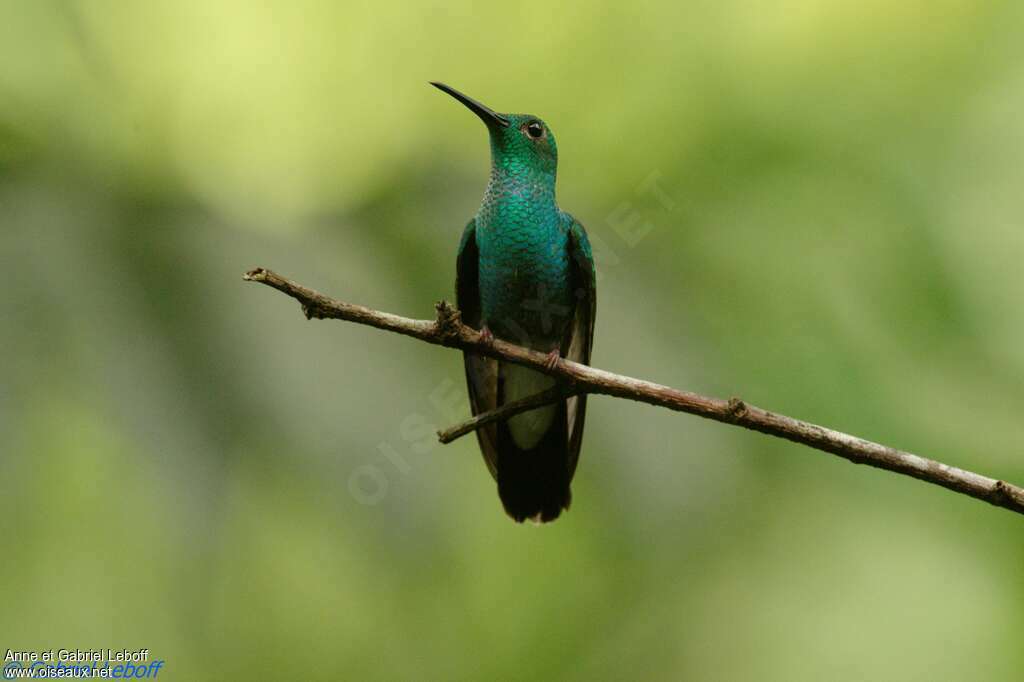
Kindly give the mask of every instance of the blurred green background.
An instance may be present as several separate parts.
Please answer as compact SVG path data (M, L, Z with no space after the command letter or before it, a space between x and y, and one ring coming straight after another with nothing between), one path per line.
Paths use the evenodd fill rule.
M262 264L337 297L420 318L453 290L455 246L485 187L488 158L484 127L426 80L442 79L499 110L538 113L555 129L561 153L559 201L589 227L600 267L596 365L721 397L740 395L753 403L1011 481L1024 482L1024 310L1019 266L1024 256L1024 4L971 0L590 3L72 2L9 0L0 4L0 432L4 558L0 565L0 648L149 647L169 679L457 679L1014 680L1024 665L1024 521L1003 509L760 435L623 401L594 398L571 512L550 527L516 526L505 517L473 439L436 446L430 432L467 414L459 354L348 324L304 321L294 301L240 279L245 269Z

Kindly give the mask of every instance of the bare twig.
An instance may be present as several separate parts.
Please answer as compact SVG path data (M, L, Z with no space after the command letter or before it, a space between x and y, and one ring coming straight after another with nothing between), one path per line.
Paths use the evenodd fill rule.
M269 285L299 301L307 318L340 319L413 337L431 344L461 349L533 368L561 380L562 386L475 417L438 434L444 443L487 424L576 393L601 394L638 401L742 427L789 440L863 464L909 476L1024 514L1024 488L850 435L759 408L736 398L726 400L703 396L561 359L552 369L546 363L548 355L496 339L490 342L481 339L480 333L462 323L458 312L444 300L436 304L437 320L415 320L332 299L266 269L258 268L245 274L244 279Z
M481 413L456 425L438 432L438 439L443 444L448 444L461 437L488 424L508 418L535 408L554 403L579 392L570 388L561 386L556 386L545 391L504 404L496 409Z

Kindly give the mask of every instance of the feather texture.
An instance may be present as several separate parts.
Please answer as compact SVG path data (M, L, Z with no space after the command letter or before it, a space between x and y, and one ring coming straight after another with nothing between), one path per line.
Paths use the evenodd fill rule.
M576 396L552 406L537 409L477 430L477 438L488 469L497 482L499 495L507 513L517 521L530 519L541 522L553 521L571 502L570 484L578 462L586 410L586 396ZM574 300L567 320L555 330L559 338L554 344L565 358L584 363L590 362L596 306L596 281L591 249L583 227L568 214L560 213L559 225L564 235L565 260L568 265L567 282ZM537 371L500 362L471 353L464 353L464 360L472 413L476 415L515 399L541 391L553 385L553 379ZM456 286L457 302L466 323L476 328L484 326L479 285L480 255L476 240L476 220L466 225L459 251Z

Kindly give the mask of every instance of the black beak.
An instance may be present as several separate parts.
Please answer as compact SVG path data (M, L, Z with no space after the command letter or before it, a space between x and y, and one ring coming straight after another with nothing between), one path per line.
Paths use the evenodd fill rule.
M508 127L510 123L509 119L501 114L497 113L488 107L449 86L439 82L432 81L430 84L455 98L476 114L483 120L486 125L495 124L501 127Z

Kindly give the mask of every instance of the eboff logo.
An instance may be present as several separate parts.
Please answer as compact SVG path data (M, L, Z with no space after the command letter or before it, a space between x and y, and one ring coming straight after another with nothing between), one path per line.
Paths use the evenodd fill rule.
M104 661L101 665L95 662L90 666L73 666L60 662L54 665L35 662L27 669L21 661L9 661L3 667L2 680L37 678L71 678L153 679L158 676L164 664L164 660L156 660L148 663L136 664L128 662L111 665L109 661Z

